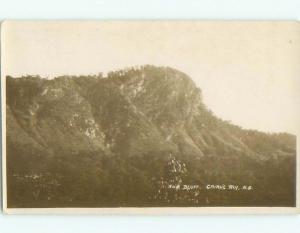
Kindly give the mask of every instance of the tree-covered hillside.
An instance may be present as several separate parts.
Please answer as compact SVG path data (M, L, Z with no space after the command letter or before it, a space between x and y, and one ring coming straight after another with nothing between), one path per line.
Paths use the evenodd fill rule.
M6 77L7 99L6 115L7 125L7 169L8 207L108 207L131 206L295 206L296 158L296 137L287 133L269 134L253 130L246 130L217 118L202 102L201 91L186 74L171 68L146 65L137 69L132 68L109 73L107 78L100 74L96 76L64 76L49 80L36 76ZM229 185L239 186L238 190L228 189Z

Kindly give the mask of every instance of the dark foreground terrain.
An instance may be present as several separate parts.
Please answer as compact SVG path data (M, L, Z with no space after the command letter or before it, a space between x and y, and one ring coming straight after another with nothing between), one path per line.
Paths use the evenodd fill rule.
M171 68L144 66L137 69L129 69L109 73L108 77L96 76L66 76L48 80L35 76L29 76L17 78L7 77L7 173L8 207L81 207L160 206L295 206L296 160L296 137L285 133L277 134L268 134L252 130L245 130L215 117L202 102L201 92L187 75Z

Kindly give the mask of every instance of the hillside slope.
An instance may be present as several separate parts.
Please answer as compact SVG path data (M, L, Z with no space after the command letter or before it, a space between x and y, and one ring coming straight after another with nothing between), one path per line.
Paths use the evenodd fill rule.
M145 66L138 69L128 69L109 73L108 77L96 76L64 76L49 80L34 76L17 78L7 77L7 155L8 177L8 206L13 207L42 207L67 206L71 207L154 206L295 206L295 181L296 137L285 133L277 134L267 134L252 130L246 130L217 118L202 102L201 91L186 74L171 68L163 67ZM252 190L233 190L206 189L208 184L250 186ZM191 190L183 190L184 185L200 185L196 188Z

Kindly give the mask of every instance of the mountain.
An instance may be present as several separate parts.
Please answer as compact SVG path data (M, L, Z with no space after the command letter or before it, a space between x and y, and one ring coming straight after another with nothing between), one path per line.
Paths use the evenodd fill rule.
M218 118L206 107L202 100L201 91L186 74L172 68L147 65L137 68L131 68L108 73L107 78L101 75L89 76L63 76L48 80L38 76L6 77L7 99L6 112L7 136L7 173L8 207L107 207L130 206L295 206L296 160L296 137L286 133L269 134L253 130L246 130ZM237 191L231 188L238 186Z

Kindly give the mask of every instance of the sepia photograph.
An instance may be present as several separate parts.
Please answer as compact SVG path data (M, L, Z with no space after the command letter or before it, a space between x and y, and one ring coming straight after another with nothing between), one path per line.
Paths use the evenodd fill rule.
M299 212L297 185L297 139L300 133L300 26L296 21L153 21L6 21L1 23L1 63L3 206L6 213L64 213L168 213L253 212Z

